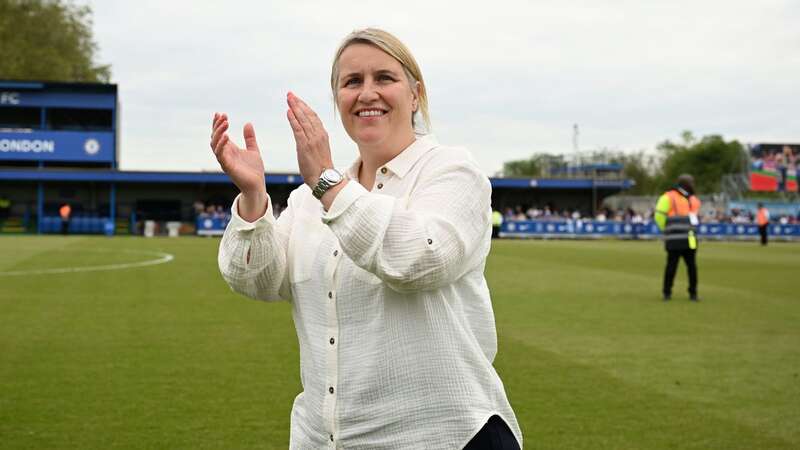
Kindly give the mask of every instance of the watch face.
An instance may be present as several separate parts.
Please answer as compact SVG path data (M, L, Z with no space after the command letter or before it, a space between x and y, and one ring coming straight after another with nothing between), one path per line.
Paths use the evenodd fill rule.
M337 184L342 181L342 174L334 169L327 169L323 171L321 178L322 177L327 181L332 184Z

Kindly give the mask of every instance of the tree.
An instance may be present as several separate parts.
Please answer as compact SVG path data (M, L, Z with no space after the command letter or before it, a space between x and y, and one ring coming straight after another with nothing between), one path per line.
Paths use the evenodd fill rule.
M557 155L546 153L532 155L529 159L517 160L505 162L503 168L503 176L510 177L530 177L549 176L551 170L566 167L566 161L563 155Z
M720 135L710 135L697 140L690 131L684 131L679 142L666 140L657 145L658 155L642 151L630 153L603 148L584 155L580 158L584 164L600 164L615 163L622 164L624 177L635 181L635 185L625 193L635 195L651 195L658 194L671 187L680 174L688 173L694 176L697 191L704 194L720 192L722 187L722 180L725 175L745 173L747 169L748 157L744 147L737 140L725 141ZM566 167L565 155L547 154L535 154L530 159L505 162L503 172L504 177L524 177L553 176L552 169Z
M746 172L747 162L747 155L743 145L735 140L726 142L720 135L710 135L698 140L688 131L682 134L682 143L675 143L667 140L658 145L658 149L663 153L664 158L662 169L663 178L658 182L659 190L663 191L671 186L680 174L688 173L694 176L696 190L700 193L714 193L720 191L722 179L724 175Z
M97 47L92 35L91 7L87 6L76 6L71 1L53 0L0 0L0 79L60 81L71 82L108 82L110 78L110 65L97 65L94 60Z

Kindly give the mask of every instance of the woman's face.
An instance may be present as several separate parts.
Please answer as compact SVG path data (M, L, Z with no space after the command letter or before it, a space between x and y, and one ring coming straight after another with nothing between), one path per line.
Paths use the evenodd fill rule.
M381 144L394 145L413 136L412 116L417 107L417 86L412 89L400 63L392 57L378 48L368 44L352 44L343 51L339 59L339 73L337 97L337 106L340 112L345 130L358 145L372 146Z

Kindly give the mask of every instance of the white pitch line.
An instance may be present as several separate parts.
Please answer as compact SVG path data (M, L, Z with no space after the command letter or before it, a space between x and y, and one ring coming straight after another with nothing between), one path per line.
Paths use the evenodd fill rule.
M113 264L94 266L74 267L34 270L0 272L0 277L6 276L36 275L99 271L117 270L149 266L167 263L174 259L174 255L166 253L158 252L130 250L104 250L109 252L115 252L134 253L158 256L160 257L156 259L143 261L140 262ZM95 249L91 251L103 251L103 250Z

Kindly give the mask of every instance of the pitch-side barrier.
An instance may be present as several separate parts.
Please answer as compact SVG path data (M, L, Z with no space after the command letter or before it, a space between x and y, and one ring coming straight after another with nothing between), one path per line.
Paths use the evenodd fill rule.
M581 220L532 220L530 221L507 221L502 224L500 232L500 237L533 238L552 238L575 239L608 238L633 239L656 239L662 235L654 222L633 223L629 222ZM753 240L759 238L758 226L754 224L714 223L701 223L697 228L698 234L701 238L708 239L731 240ZM800 225L771 224L768 231L770 239L787 240L800 240Z

